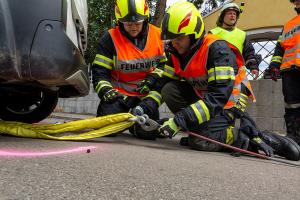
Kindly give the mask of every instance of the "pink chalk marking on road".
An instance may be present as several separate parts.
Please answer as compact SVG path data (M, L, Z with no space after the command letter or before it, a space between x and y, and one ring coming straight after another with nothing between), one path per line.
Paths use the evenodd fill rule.
M54 151L50 151L52 150L41 152L42 151L37 151L19 150L14 150L10 149L6 150L0 149L0 156L5 157L32 157L47 156L64 154L73 153L82 152L86 153L88 149L89 150L96 149L96 147L94 146L86 146L82 147L78 147L70 149L65 149Z

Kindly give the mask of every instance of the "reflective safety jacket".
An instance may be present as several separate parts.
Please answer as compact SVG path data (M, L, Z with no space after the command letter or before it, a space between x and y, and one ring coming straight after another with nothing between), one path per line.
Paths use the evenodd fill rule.
M281 35L280 42L281 45L284 50L284 53L280 69L283 70L289 69L294 66L299 68L300 66L300 15L298 15L284 25L283 31Z
M227 30L220 27L217 27L209 31L213 34L216 35L217 35L226 41L234 45L239 50L241 54L243 53L243 49L244 43L246 36L246 32L241 30L237 28L235 28L231 31L227 31Z
M300 68L300 15L298 15L285 24L281 35L278 40L278 42L280 45L278 48L276 45L276 49L271 61L271 66L273 62L281 63L280 64L280 69L283 71L288 70L293 67L297 67Z
M163 44L160 38L159 30L157 27L150 25L149 30L148 36L145 48L142 50L138 49L135 45L122 35L119 29L117 28L109 30L109 32L113 40L117 55L114 60L114 65L112 71L112 82L113 87L123 94L135 96L136 95L140 95L139 93L135 92L135 90L140 81L141 81L150 73L155 70L155 66L157 66L164 57L164 49Z
M162 70L156 68L158 64L161 65L166 61L166 56L165 58L163 43L160 38L160 30L156 27L149 24L144 34L135 39L129 38L121 27L117 27L108 31L107 33L103 35L99 43L98 53L95 58L92 68L93 82L96 92L99 96L101 98L105 92L104 88L113 87L123 94L133 96L142 96L138 93L134 91L138 83L148 75L153 74L162 75ZM152 97L155 101L157 98L149 93L146 97ZM140 45L144 41L146 40L145 45Z
M218 36L229 43L234 45L240 52L242 54L245 61L245 65L249 70L253 70L254 69L258 70L260 64L257 60L257 55L255 54L255 50L251 42L247 36L245 31L235 27L234 29L230 31L225 29L221 27L217 27L209 31L213 34Z
M176 78L178 79L183 78L190 83L190 84L194 89L196 93L200 98L200 100L190 106L189 110L194 113L198 120L200 124L204 122L209 120L211 116L212 107L206 104L214 105L218 102L215 100L212 102L207 102L213 98L205 98L205 96L209 94L209 84L214 82L225 81L234 81L234 85L229 98L226 99L227 103L222 106L225 108L230 108L234 106L238 101L241 96L241 86L242 82L252 93L252 90L250 84L246 77L246 73L242 56L239 52L239 50L232 45L228 44L229 48L228 51L232 50L236 56L236 62L238 66L238 70L237 75L235 75L233 67L229 65L225 65L211 67L207 68L208 56L211 45L217 41L220 41L219 37L211 34L207 34L204 38L201 45L189 61L185 67L182 67L179 60L175 55L171 54L171 59L173 66L173 71L171 66L166 66L165 75L171 78Z

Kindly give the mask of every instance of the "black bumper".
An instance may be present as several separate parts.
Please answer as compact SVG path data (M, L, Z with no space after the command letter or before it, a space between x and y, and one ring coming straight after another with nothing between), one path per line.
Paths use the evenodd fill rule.
M89 87L88 68L80 51L66 35L65 30L66 5L64 0L0 0L0 85L11 84L31 84L39 87L52 88L58 89L61 97L82 96L86 95L89 91Z

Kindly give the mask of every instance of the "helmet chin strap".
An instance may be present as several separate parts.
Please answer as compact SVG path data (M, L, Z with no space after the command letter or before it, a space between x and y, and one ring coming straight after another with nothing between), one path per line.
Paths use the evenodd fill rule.
M236 23L235 21L235 23L231 25L226 23L226 22L223 21L223 25L224 24L230 28L228 29L233 29L235 27Z

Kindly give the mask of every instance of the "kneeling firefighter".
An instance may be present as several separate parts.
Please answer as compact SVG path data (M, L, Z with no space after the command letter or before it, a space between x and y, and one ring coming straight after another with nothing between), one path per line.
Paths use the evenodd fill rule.
M167 105L174 114L174 117L165 122L159 130L161 134L172 138L180 131L191 131L203 135L220 142L243 148L257 148L263 150L267 156L272 156L274 152L292 160L299 160L300 154L299 145L283 139L279 136L263 132L264 135L247 130L248 126L244 129L236 130L233 126L232 121L236 113L242 114L247 103L248 95L251 95L251 88L248 81L246 81L244 62L242 57L237 48L216 36L209 34L205 35L204 26L201 15L197 9L192 3L186 2L178 2L168 9L163 19L162 26L162 39L170 41L167 48L169 58L165 67L163 79L166 79L161 93L163 98ZM188 136L188 143L193 149L205 151L218 151L223 150L221 146L208 142L192 136ZM245 90L250 94L246 95L242 95L241 88L242 83Z
M145 113L155 120L159 118L158 108L161 103L161 96L159 91L150 91L149 87L155 84L151 81L156 77L161 76L162 72L158 67L164 64L166 60L163 43L160 37L160 29L150 24L149 23L149 8L146 0L116 0L115 7L115 15L117 22L117 26L111 29L105 33L100 40L98 47L98 52L93 63L92 70L92 75L94 88L100 99L100 103L97 112L97 116L101 116L118 113L127 112L132 110L133 114ZM147 133L137 126L130 130L134 136L145 139L155 139L156 135Z

